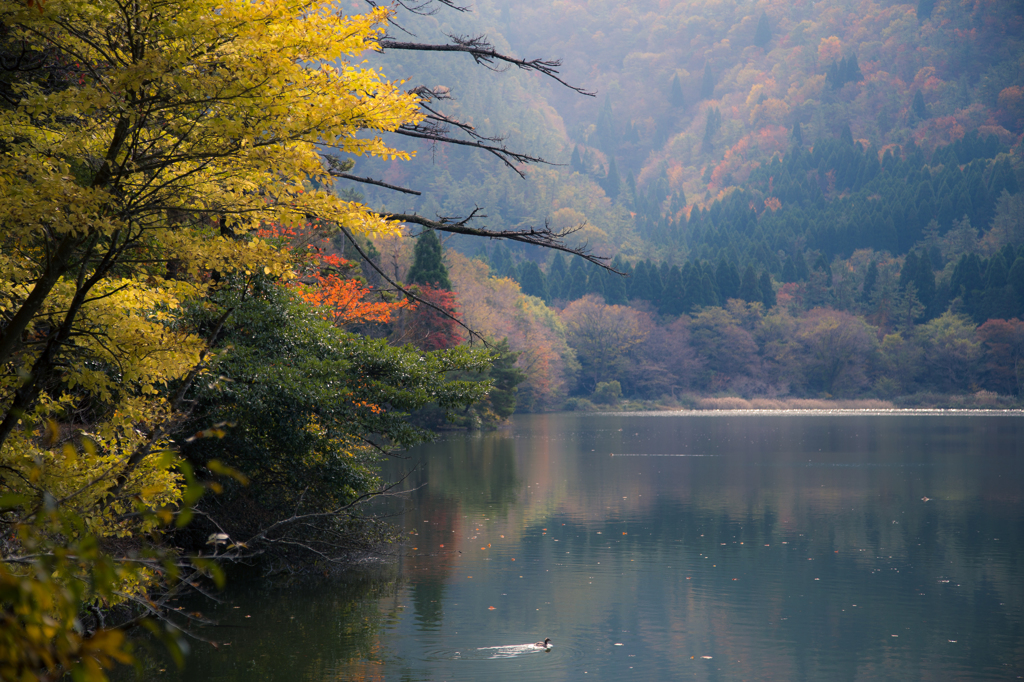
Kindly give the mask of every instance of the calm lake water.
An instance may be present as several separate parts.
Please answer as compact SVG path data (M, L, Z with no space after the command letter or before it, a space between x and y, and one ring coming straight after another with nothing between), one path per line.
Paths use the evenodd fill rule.
M227 592L223 605L207 611L222 623L211 635L230 646L196 645L185 670L159 676L192 681L311 680L481 681L530 680L1014 680L1024 676L1024 418L1018 415L700 414L548 415L518 417L506 432L452 436L414 452L400 467L417 466L396 520L409 539L391 573L297 588L238 583ZM549 652L513 647L547 638L555 644Z

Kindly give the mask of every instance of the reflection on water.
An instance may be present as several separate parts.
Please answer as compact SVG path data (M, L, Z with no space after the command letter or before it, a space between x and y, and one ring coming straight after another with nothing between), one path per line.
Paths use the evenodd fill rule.
M231 646L197 648L181 680L508 680L823 679L1013 679L1024 674L1024 458L1024 419L1018 416L720 415L547 415L519 418L508 432L456 437L417 450L403 466L417 463L399 521L408 539L395 581L267 593L255 586L229 593L223 637ZM542 655L492 656L509 642L537 641L550 636L556 647Z
M529 644L497 646L491 647L481 647L477 648L477 652L483 652L484 656L489 659L514 658L518 656L536 654L550 653L551 647L546 647L539 643Z

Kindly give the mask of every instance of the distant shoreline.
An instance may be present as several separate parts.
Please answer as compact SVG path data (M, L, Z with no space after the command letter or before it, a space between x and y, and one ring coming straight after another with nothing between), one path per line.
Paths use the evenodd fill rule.
M886 409L870 408L720 408L631 410L595 411L583 414L632 416L723 416L732 415L741 416L767 416L776 415L799 416L972 416L1013 416L1024 417L1024 409L986 408L908 408L895 407Z
M613 413L686 414L731 413L768 414L772 413L827 414L910 414L934 415L993 414L1024 415L1024 406L1009 397L982 392L977 394L946 396L929 396L925 399L901 398L894 400L868 399L841 399L771 398L711 397L688 396L672 402L634 401L624 400L615 405L602 405L580 400L576 412L589 413Z

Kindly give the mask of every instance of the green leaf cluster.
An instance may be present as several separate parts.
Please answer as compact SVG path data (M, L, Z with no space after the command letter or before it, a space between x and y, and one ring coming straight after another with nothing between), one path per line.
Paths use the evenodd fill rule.
M425 353L410 346L390 347L384 339L373 339L341 331L324 320L288 289L261 278L247 288L227 286L208 301L217 305L195 305L188 311L193 325L210 324L221 304L234 308L216 343L217 358L205 380L196 383L189 395L194 404L192 416L176 435L183 455L201 471L216 459L247 474L249 486L228 485L225 494L214 501L219 527L235 538L253 537L294 512L325 513L344 508L382 487L374 463L391 448L405 448L433 437L430 432L407 421L410 413L431 404L448 414L484 399L491 385L479 379L490 365L491 352L462 347ZM209 423L226 423L224 439L190 438ZM353 511L324 522L347 522ZM199 523L193 533L205 534L205 526Z

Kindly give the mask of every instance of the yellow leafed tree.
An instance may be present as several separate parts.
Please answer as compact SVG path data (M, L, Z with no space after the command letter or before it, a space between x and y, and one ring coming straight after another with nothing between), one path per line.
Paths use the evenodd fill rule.
M377 133L420 122L419 100L360 61L384 32L389 9L344 17L334 4L288 0L132 0L54 0L30 7L22 0L1 0L0 51L11 68L0 77L0 522L5 526L0 558L0 679L53 679L70 670L89 679L104 679L104 668L128 657L119 632L75 625L75 611L86 604L144 603L153 580L172 578L178 567L164 555L142 552L138 537L180 518L196 494L168 450L167 434L179 415L185 388L201 374L217 329L182 329L175 312L185 301L196 300L225 278L264 273L288 277L287 256L249 233L261 224L296 225L317 217L363 235L387 233L390 225L365 207L325 192L331 170L319 151L326 145L345 155L407 159L407 153L386 146Z

